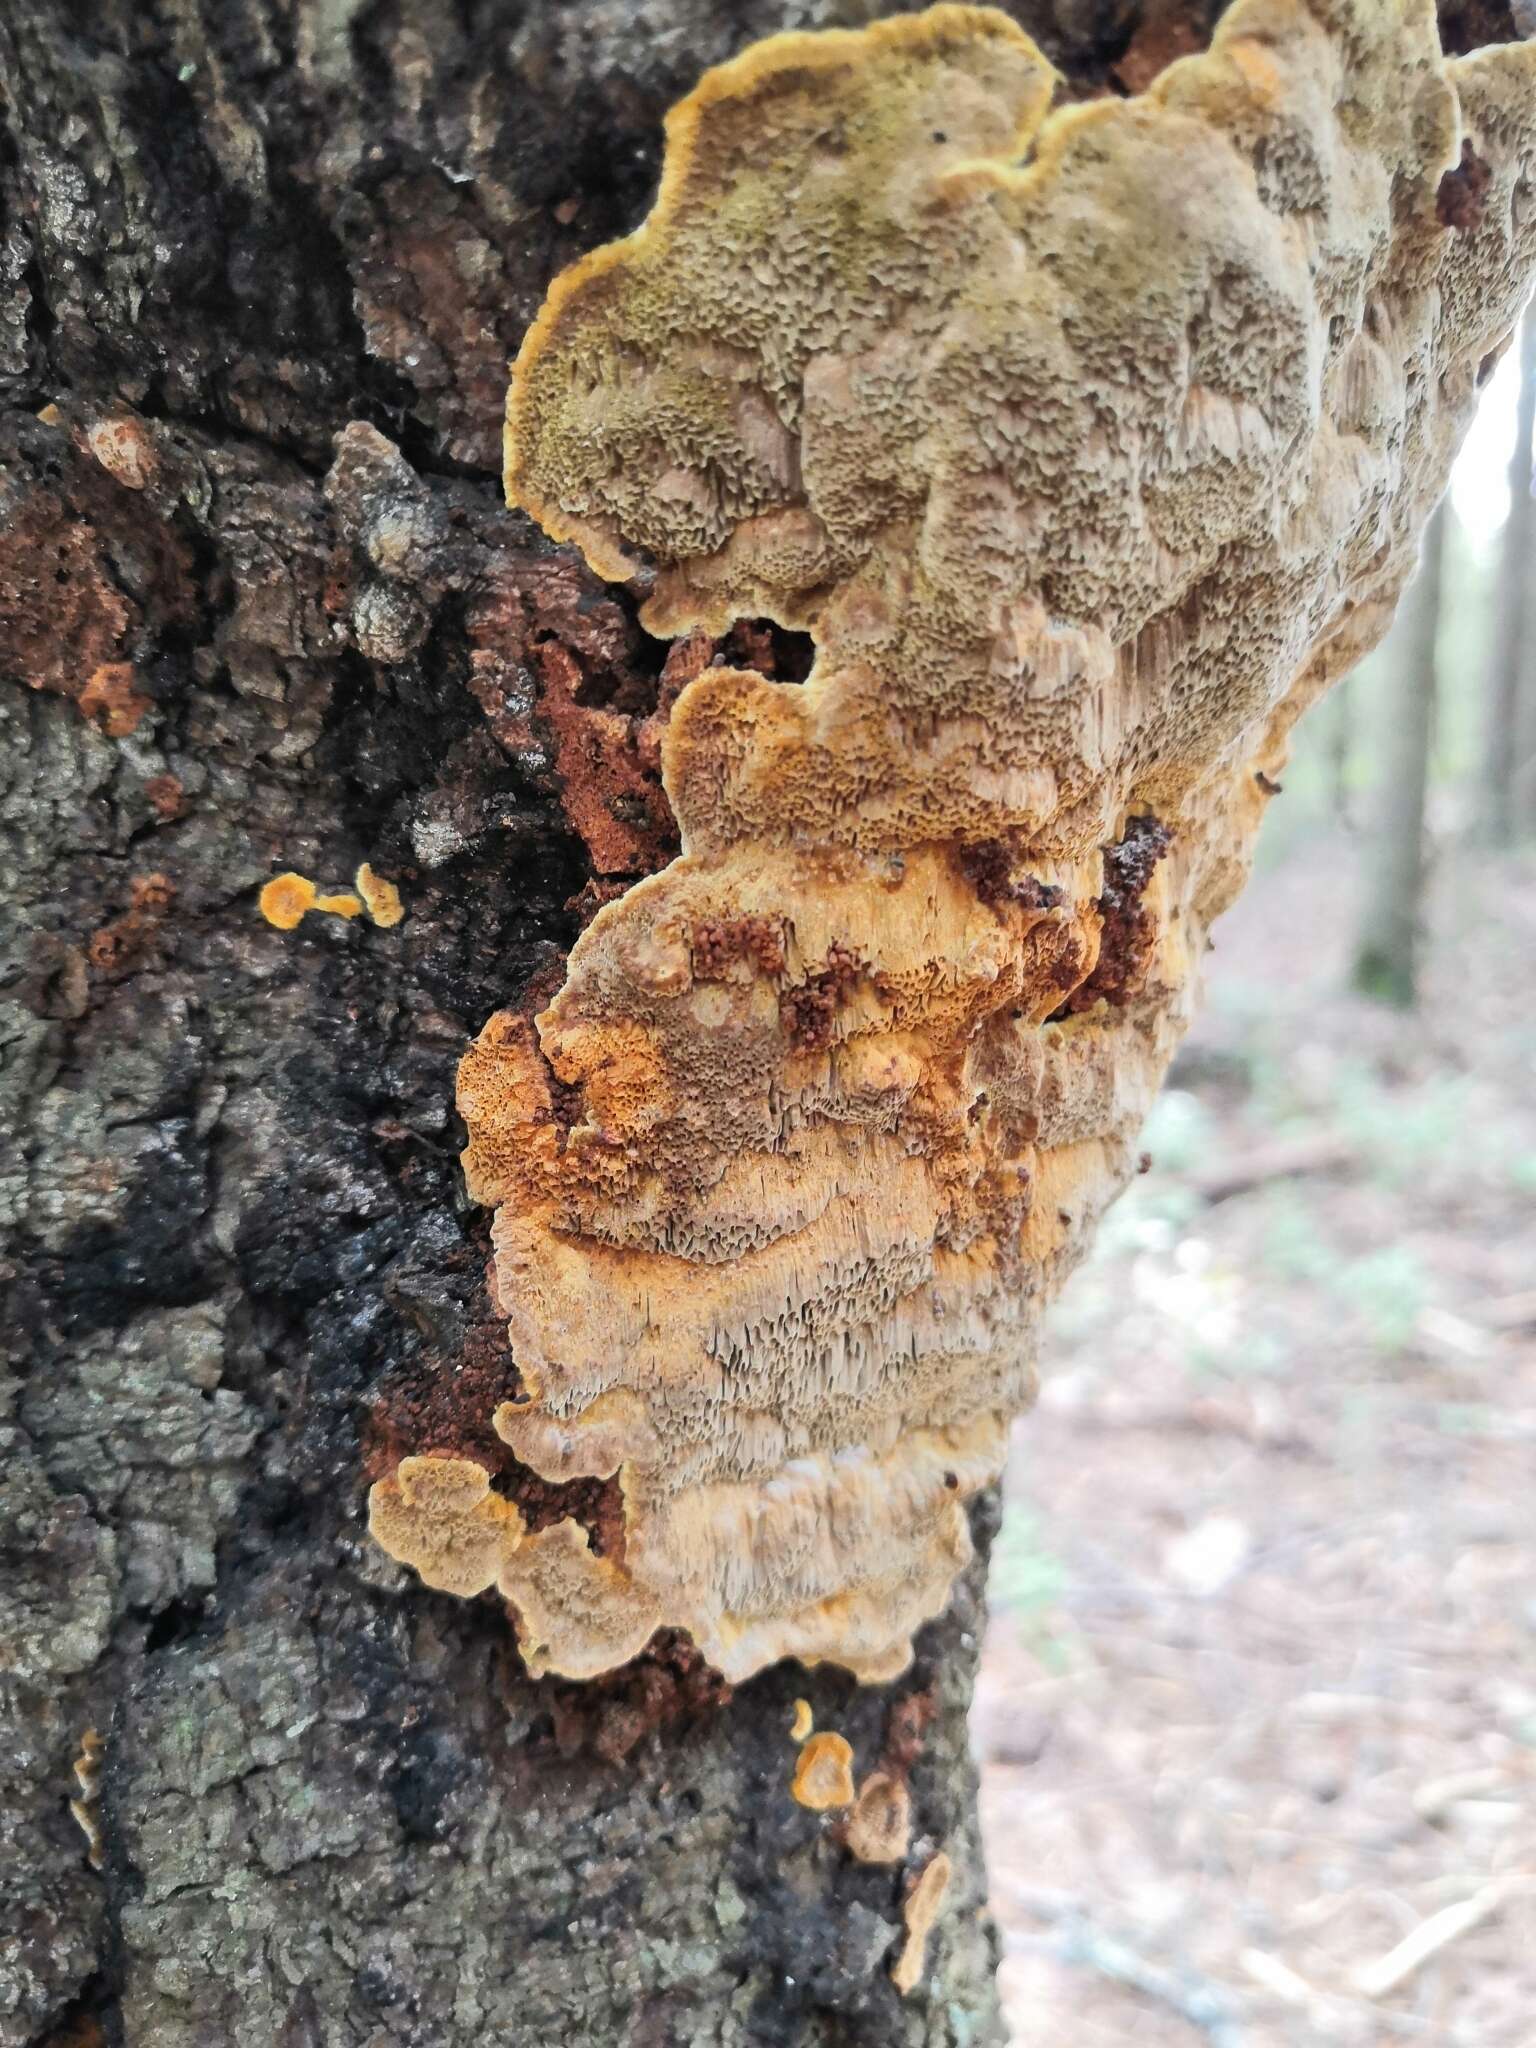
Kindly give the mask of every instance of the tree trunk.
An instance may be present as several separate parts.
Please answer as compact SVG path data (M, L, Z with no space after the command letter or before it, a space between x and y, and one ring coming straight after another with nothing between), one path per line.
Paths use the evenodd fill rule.
M360 1473L388 1462L392 1419L414 1404L429 1439L433 1386L503 1383L506 1339L486 1288L487 1218L463 1198L454 1064L492 1011L548 991L592 909L669 855L668 818L636 733L658 701L666 650L637 627L635 603L503 508L498 479L506 364L556 269L641 218L659 162L661 116L707 65L784 25L865 20L866 0L542 0L15 0L0 21L3 476L0 813L5 881L0 1197L8 1244L0 1485L0 2048L109 2041L135 2048L470 2048L470 2044L981 2044L999 2037L966 1725L994 1500L975 1511L978 1556L900 1682L863 1688L830 1668L778 1667L730 1694L680 1638L589 1686L527 1679L500 1610L427 1593L365 1539ZM794 1699L911 1784L917 1858L943 1846L956 1871L917 1991L895 1992L904 1872L849 1859L826 1822L787 1798ZM1206 30L1212 11L1023 0L1014 9L1083 92L1144 81ZM282 870L330 897L296 922L257 893ZM399 885L398 924L374 878Z
M1536 522L1536 498L1533 494L1533 439L1536 435L1536 313L1528 311L1522 325L1519 344L1519 390L1515 438L1508 468L1510 507L1500 545L1493 654L1487 692L1484 743L1482 835L1490 845L1506 847L1536 822L1528 807L1534 777L1525 752L1536 745Z
M1330 821L1334 827L1348 831L1354 822L1354 805L1351 778L1355 717L1355 693L1351 679L1347 678L1334 689L1327 708L1327 766L1330 803Z
M1363 991L1390 1003L1409 1008L1416 1000L1426 867L1426 805L1435 720L1438 636L1448 507L1441 505L1428 527L1418 570L1409 585L1383 656L1387 674L1379 708L1380 726L1376 746L1380 777L1365 860L1367 881L1355 957L1355 981Z

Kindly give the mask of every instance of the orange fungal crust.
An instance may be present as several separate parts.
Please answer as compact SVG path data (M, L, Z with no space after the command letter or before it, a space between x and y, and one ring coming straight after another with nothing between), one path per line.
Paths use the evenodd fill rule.
M275 876L263 886L258 899L259 911L265 920L279 930L295 930L309 910L315 907L317 899L315 885L305 877L290 871Z

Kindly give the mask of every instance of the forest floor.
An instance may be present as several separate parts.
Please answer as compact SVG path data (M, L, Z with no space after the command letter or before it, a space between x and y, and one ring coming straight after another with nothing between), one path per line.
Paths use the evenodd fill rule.
M1536 861L1457 861L1438 874L1425 1005L1407 1018L1346 993L1354 853L1340 842L1313 844L1263 876L1217 931L1204 1013L1146 1133L1154 1167L1125 1196L1055 1313L1039 1408L1018 1427L975 1725L1006 2003L1016 2048L1529 2048L1536 2044Z

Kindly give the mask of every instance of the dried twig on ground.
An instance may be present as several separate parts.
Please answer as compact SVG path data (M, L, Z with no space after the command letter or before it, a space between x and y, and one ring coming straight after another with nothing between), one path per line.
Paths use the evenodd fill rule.
M1376 1962L1359 1967L1352 1975L1353 1986L1365 1997L1376 1999L1388 1996L1412 1978L1422 1966L1450 1944L1494 1917L1512 1897L1536 1889L1536 1875L1518 1875L1495 1880L1466 1900L1447 1907L1429 1917Z
M1322 1133L1260 1145L1245 1153L1227 1159L1189 1178L1192 1191L1208 1204L1215 1204L1280 1179L1342 1171L1356 1163L1355 1148L1334 1134Z

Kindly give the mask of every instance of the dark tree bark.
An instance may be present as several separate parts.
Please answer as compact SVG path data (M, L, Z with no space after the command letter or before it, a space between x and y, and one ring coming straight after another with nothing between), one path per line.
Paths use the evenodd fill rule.
M666 652L636 627L635 606L502 507L497 478L506 362L556 269L643 214L658 165L661 115L706 66L772 29L868 19L856 0L12 0L0 21L0 458L0 781L6 1378L0 1384L0 2048L106 2040L136 2048L457 2048L477 2044L978 2044L998 2038L965 1718L981 1628L981 1561L894 1686L783 1667L726 1696L684 1642L660 1641L628 1671L587 1688L527 1680L500 1611L431 1595L368 1545L362 1494L391 1412L470 1386L484 1414L512 1368L485 1286L485 1218L464 1202L452 1102L455 1061L491 1011L550 985L590 908L669 850L642 736ZM920 1991L901 2001L887 1977L900 1932L901 1871L857 1866L786 1793L792 1698L911 1776L918 1842L948 1849L957 1873ZM1021 0L1016 9L1083 90L1136 86L1205 30L1210 7ZM318 913L284 933L257 915L258 888L281 869L342 890L362 860L401 886L408 917L392 929ZM1473 40L1508 31L1508 14L1480 3L1453 11Z
M1442 504L1430 520L1418 568L1406 591L1382 657L1389 673L1379 708L1375 750L1380 776L1365 855L1366 882L1354 967L1355 983L1365 992L1402 1008L1416 1001L1426 873L1426 810L1436 713L1439 635L1448 505Z
M1484 736L1482 835L1491 845L1505 847L1536 823L1536 765L1525 758L1536 746L1536 499L1533 493L1533 444L1536 440L1536 314L1528 311L1522 326L1518 352L1519 386L1515 440L1508 466L1510 506L1500 546L1492 660L1488 682Z

